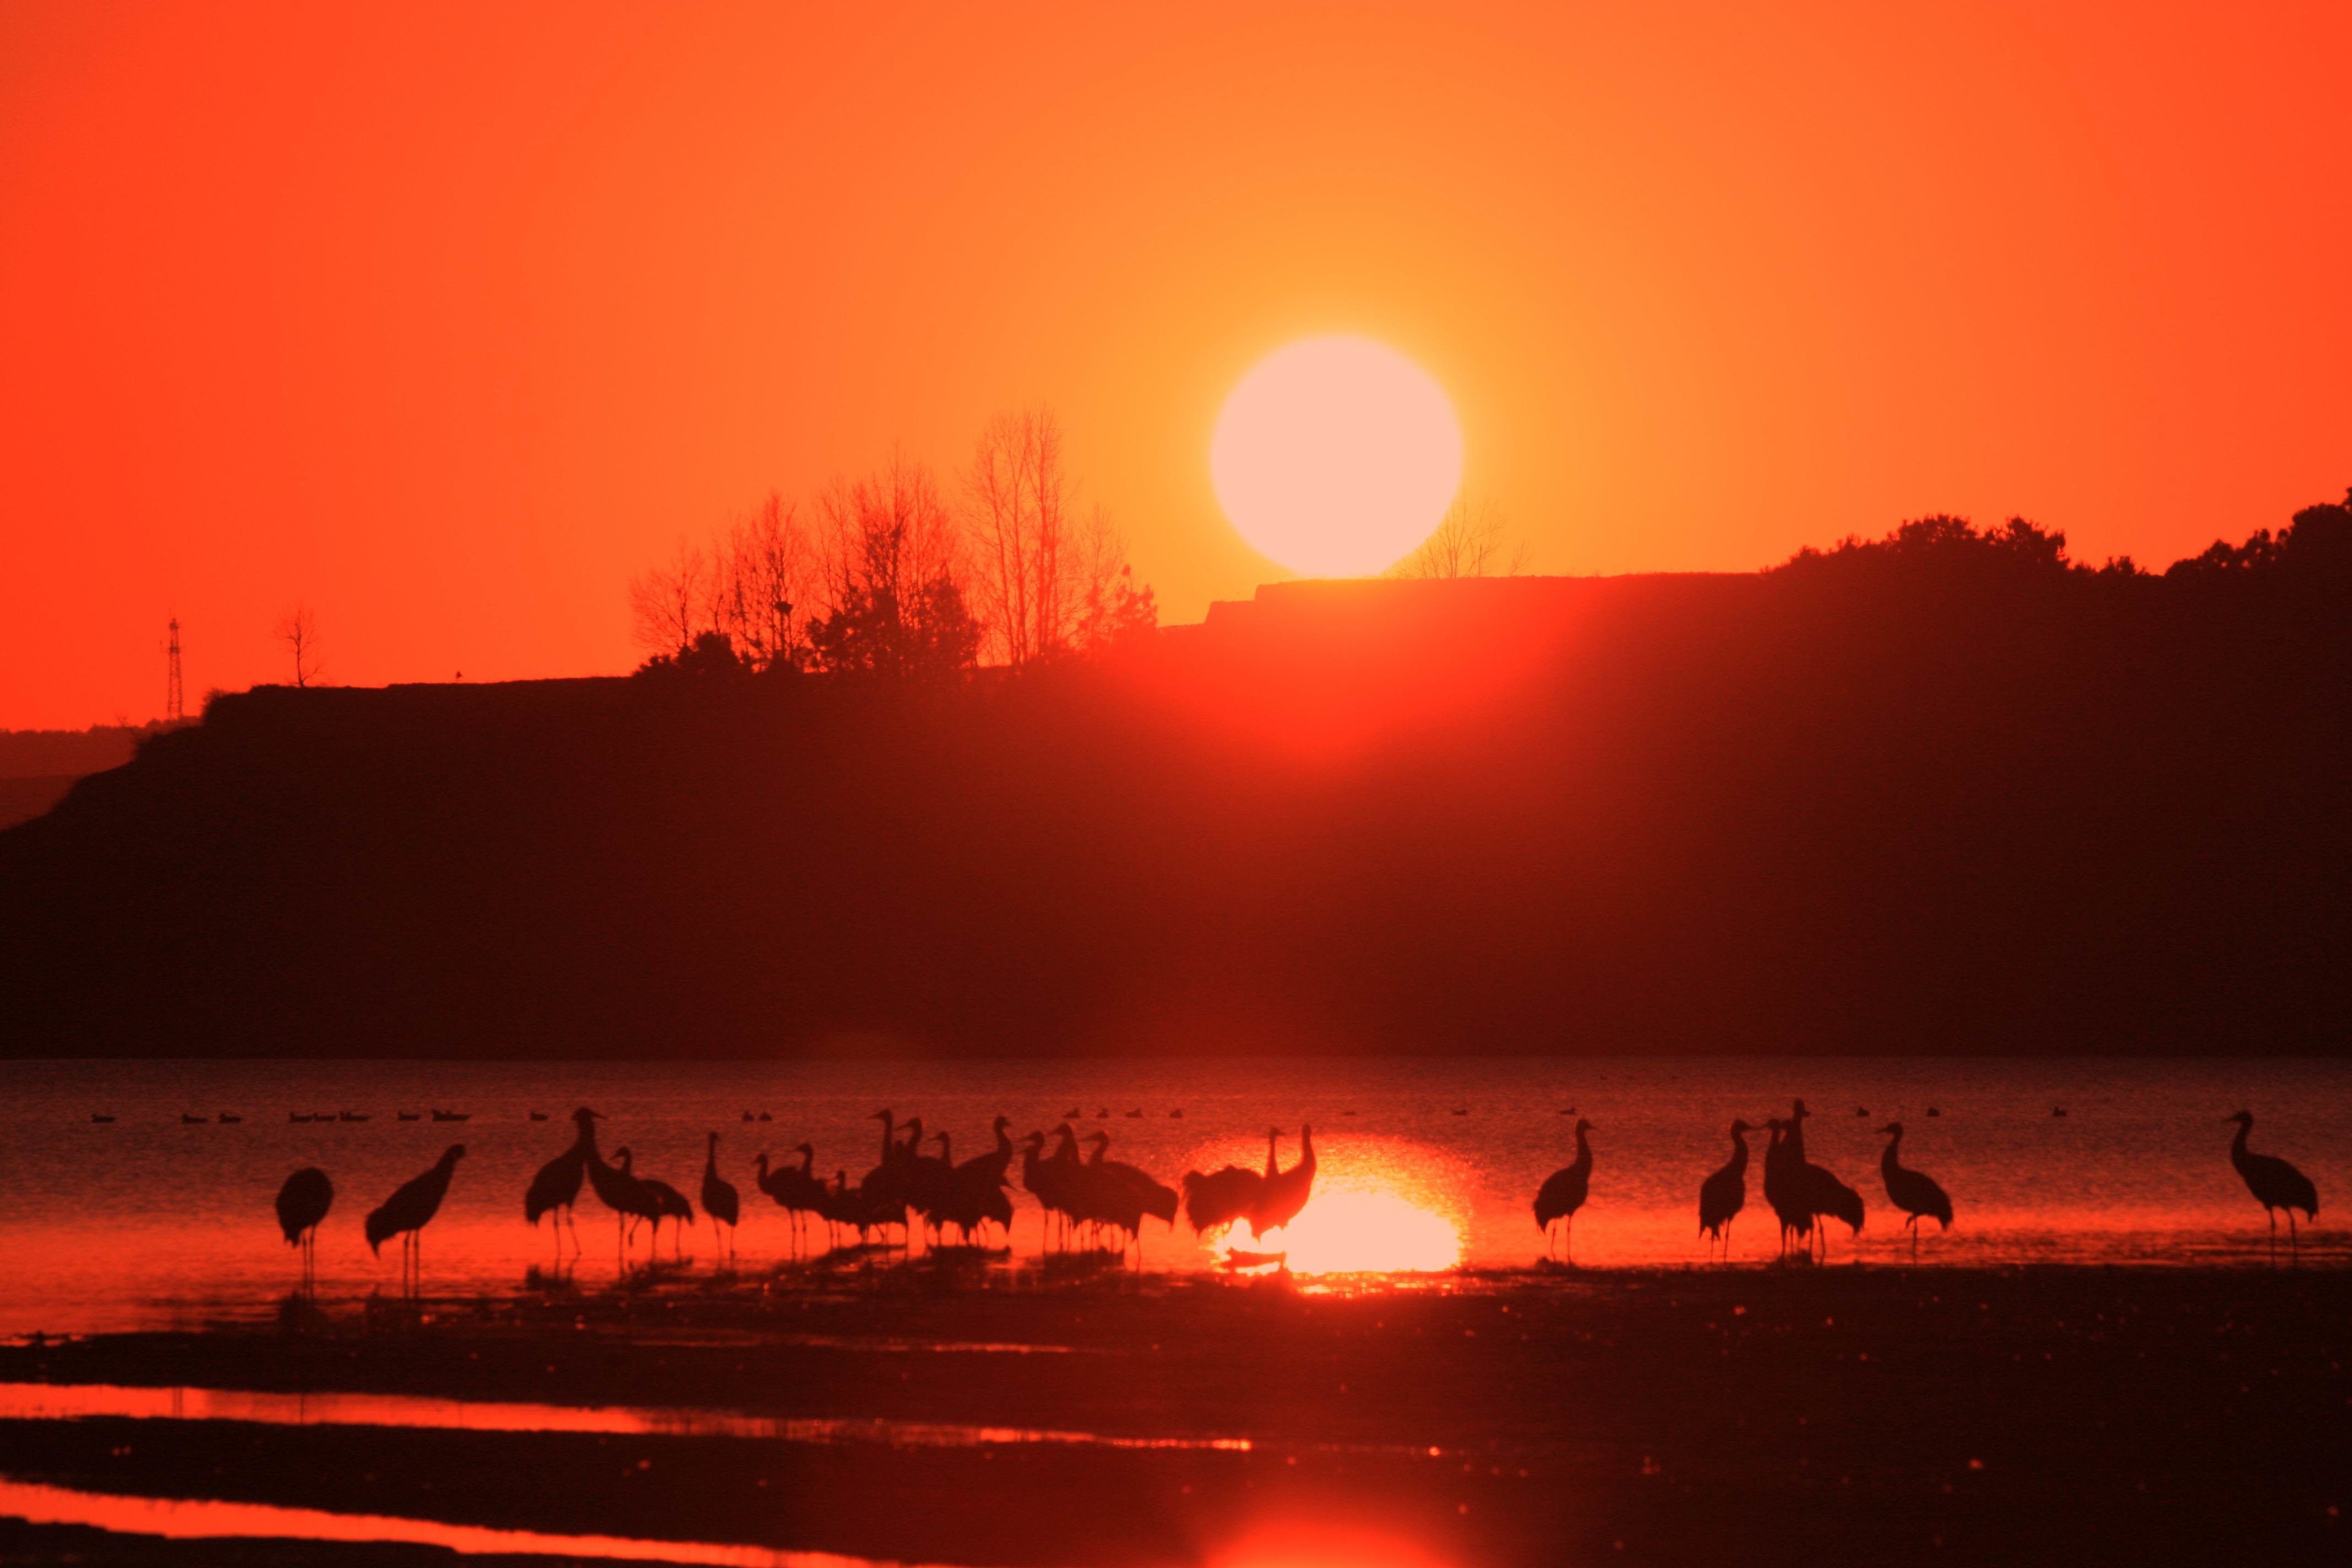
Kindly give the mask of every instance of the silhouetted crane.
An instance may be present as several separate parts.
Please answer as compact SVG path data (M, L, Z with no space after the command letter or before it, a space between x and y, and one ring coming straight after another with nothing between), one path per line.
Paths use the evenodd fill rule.
M1711 1236L1721 1247L1727 1261L1729 1226L1745 1204L1745 1174L1750 1156L1744 1136L1754 1129L1743 1120L1734 1119L1728 1129L1734 1150L1728 1163L1704 1179L1699 1194L1699 1226L1702 1235Z
M1104 1156L1109 1142L1109 1134L1097 1131L1087 1139L1095 1145L1087 1168L1104 1179L1119 1184L1132 1198L1137 1211L1135 1222L1127 1227L1138 1244L1139 1263L1139 1222L1144 1215L1159 1218L1172 1228L1178 1214L1179 1194L1132 1164L1108 1161ZM1118 1208L1123 1218L1127 1211L1124 1202Z
M856 1190L864 1197L873 1226L898 1225L904 1237L908 1230L906 1213L910 1199L906 1150L893 1140L897 1123L892 1110L886 1109L873 1114L882 1124L880 1163L867 1173ZM919 1132L919 1121L911 1124Z
M303 1289L315 1294L315 1246L317 1227L331 1206L335 1191L326 1173L312 1166L294 1172L282 1185L275 1200L276 1215L288 1245L299 1247Z
M835 1217L822 1202L824 1193L824 1184L813 1174L814 1145L804 1142L793 1151L803 1155L802 1165L771 1168L767 1153L763 1150L755 1161L756 1185L787 1213L796 1257L804 1237L806 1215L816 1212L832 1222Z
M636 1180L649 1204L652 1232L649 1247L649 1263L657 1253L659 1222L666 1218L673 1221L674 1256L682 1259L682 1226L694 1221L694 1211L684 1194L669 1184L653 1177L635 1177L632 1154L628 1149L615 1151L622 1173Z
M1034 1131L1023 1139L1023 1184L1040 1204L1043 1236L1041 1253L1066 1239L1067 1228L1077 1221L1074 1195L1068 1189L1066 1171L1042 1153L1046 1134Z
M570 1225L575 1257L581 1248L572 1216L593 1142L593 1123L598 1114L583 1107L572 1115L577 1130L573 1144L537 1171L525 1195L525 1219L535 1227L543 1215L552 1215L551 1227L555 1235L557 1258L562 1259L563 1229Z
M1806 1154L1803 1123L1810 1114L1801 1098L1794 1100L1789 1123L1788 1147L1794 1165L1798 1196L1814 1221L1826 1215L1836 1216L1849 1225L1851 1234L1858 1234L1865 1220L1861 1195L1827 1169L1811 1162ZM1826 1228L1816 1223L1811 1233L1825 1262L1827 1252Z
M733 1233L740 1221L740 1203L737 1189L719 1175L716 1163L717 1131L708 1133L706 1164L700 1193L703 1209L713 1219L715 1234L721 1224L728 1227L719 1237L724 1246L728 1260L731 1266L734 1254Z
M434 1217L445 1196L458 1160L467 1152L465 1144L451 1144L432 1168L397 1188L392 1195L365 1217L364 1233L373 1255L380 1256L380 1242L397 1234L403 1237L403 1278L404 1292L415 1296L421 1274L421 1228Z
M1261 1202L1265 1183L1277 1173L1278 1128L1267 1131L1268 1151L1263 1173L1229 1164L1211 1173L1187 1172L1180 1180L1187 1219L1196 1233L1205 1233L1248 1215Z
M2319 1201L2314 1183L2284 1158L2250 1152L2246 1144L2254 1118L2243 1110L2223 1120L2239 1127L2231 1147L2231 1160L2251 1194L2264 1206L2270 1227L2271 1261L2275 1262L2275 1226L2277 1211L2284 1210L2290 1222L2291 1261L2299 1263L2299 1246L2294 1215L2298 1208L2315 1222Z
M1302 1153L1291 1167L1271 1173L1249 1215L1254 1233L1262 1238L1267 1231L1285 1226L1297 1217L1310 1197L1318 1163L1312 1141L1311 1126L1302 1125Z
M1547 1234L1549 1252L1556 1257L1560 1249L1559 1238L1554 1235L1554 1226L1563 1221L1569 1261L1572 1263L1572 1226L1574 1216L1587 1200L1592 1156L1587 1135L1594 1125L1580 1116L1574 1126L1577 1152L1572 1163L1554 1173L1541 1185L1534 1202L1534 1217L1539 1228Z
M1953 1215L1950 1200L1940 1185L1924 1173L1903 1166L1898 1154L1905 1130L1898 1121L1877 1130L1890 1139L1881 1156L1882 1175L1891 1203L1906 1212L1913 1238L1913 1257L1917 1258L1918 1219L1928 1215L1938 1219L1941 1230L1948 1230Z
M1806 1206L1801 1159L1791 1154L1788 1133L1790 1123L1782 1118L1769 1118L1766 1123L1770 1134L1765 1159L1764 1191L1768 1205L1774 1210L1780 1227L1780 1258L1787 1259L1790 1236L1793 1233L1805 1238L1807 1258L1811 1256L1811 1211Z
M625 1270L628 1229L637 1219L652 1217L652 1204L637 1179L625 1169L616 1167L603 1158L595 1146L593 1117L583 1125L585 1136L584 1164L590 1185L601 1201L616 1215L616 1264Z
M936 1246L941 1213L952 1204L954 1194L953 1166L946 1157L925 1154L920 1150L926 1139L923 1118L916 1116L903 1125L908 1133L902 1156L908 1205L922 1216L928 1242ZM934 1134L933 1141L945 1142Z

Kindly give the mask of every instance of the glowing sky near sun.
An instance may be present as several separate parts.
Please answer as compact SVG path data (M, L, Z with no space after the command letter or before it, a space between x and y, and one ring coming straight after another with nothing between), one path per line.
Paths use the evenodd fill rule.
M2350 117L2340 110L2352 24L2346 8L1402 5L672 7L522 0L499 6L16 5L0 16L0 726L77 724L159 710L163 622L183 620L191 693L277 676L269 627L296 598L316 607L331 679L352 682L613 671L633 663L625 583L678 538L904 450L954 473L991 412L1042 400L1059 409L1088 493L1121 521L1171 620L1284 574L1227 522L1208 458L1218 409L1253 363L1297 339L1340 331L1381 341L1428 370L1460 418L1466 490L1497 503L1548 572L1751 567L1924 510L2029 514L2067 531L2078 554L2165 561L2340 494L2352 475Z

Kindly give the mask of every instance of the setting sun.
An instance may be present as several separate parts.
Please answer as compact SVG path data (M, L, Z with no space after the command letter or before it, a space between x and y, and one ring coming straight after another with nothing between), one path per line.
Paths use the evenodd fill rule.
M1464 443L1445 392L1419 364L1385 345L1360 337L1335 335L1302 340L1259 361L1229 395L1217 422L1211 450L1212 474L1219 501L1238 531L1260 552L1286 567L1309 575L1347 576L1380 572L1405 555L1437 526L1461 482Z

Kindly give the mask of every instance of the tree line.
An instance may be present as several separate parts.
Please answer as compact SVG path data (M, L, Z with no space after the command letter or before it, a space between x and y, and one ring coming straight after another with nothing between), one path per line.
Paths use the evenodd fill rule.
M1082 505L1058 421L1048 409L1003 413L985 425L953 494L927 465L898 454L869 475L834 481L804 506L772 493L755 511L700 541L682 540L668 561L636 574L629 589L635 639L648 656L639 674L823 671L910 678L952 674L985 661L1017 668L1118 647L1157 628L1154 590L1136 580L1122 537L1100 505Z

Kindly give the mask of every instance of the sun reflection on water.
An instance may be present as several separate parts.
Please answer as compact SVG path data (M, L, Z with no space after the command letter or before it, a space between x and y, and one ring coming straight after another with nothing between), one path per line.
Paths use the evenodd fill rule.
M1462 1174L1444 1154L1401 1140L1332 1140L1318 1135L1318 1170L1311 1198L1289 1224L1257 1236L1246 1219L1238 1221L1222 1237L1212 1237L1216 1254L1234 1265L1272 1267L1277 1258L1296 1275L1430 1272L1454 1269L1465 1262L1468 1213ZM1286 1166L1296 1159L1295 1150L1285 1149Z

